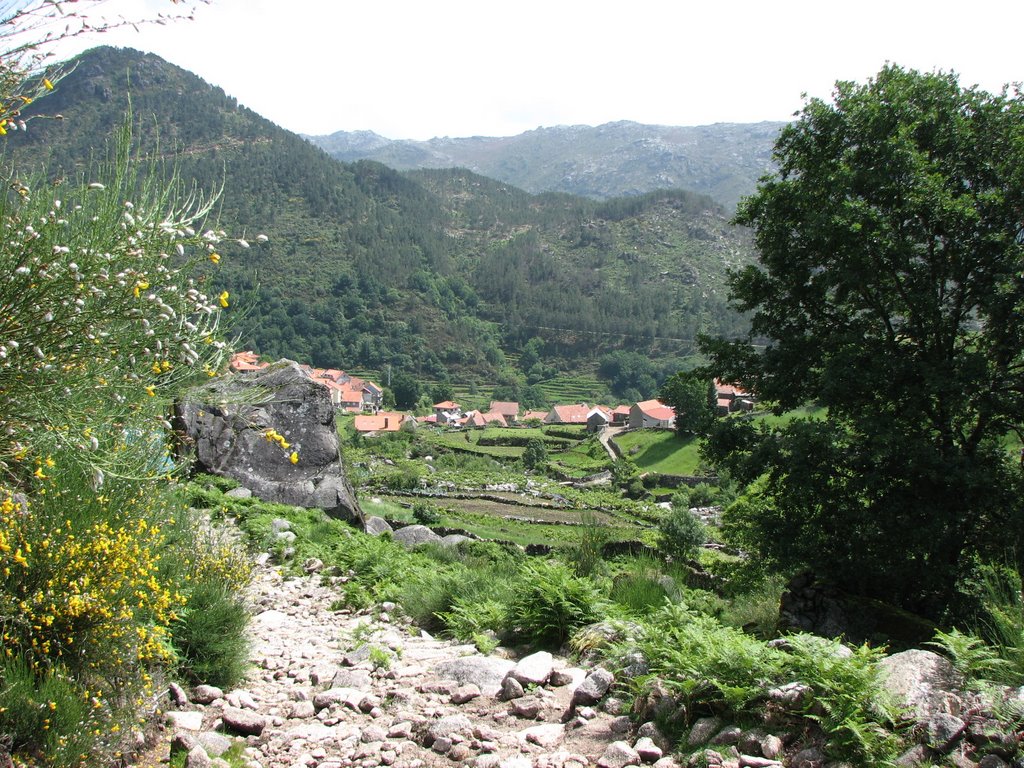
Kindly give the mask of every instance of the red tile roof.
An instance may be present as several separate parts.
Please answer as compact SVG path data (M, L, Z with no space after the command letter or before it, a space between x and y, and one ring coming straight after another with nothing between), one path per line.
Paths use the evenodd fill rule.
M391 432L398 431L406 417L405 414L397 412L385 412L383 411L376 414L356 415L354 422L354 428L359 432Z
M437 403L433 405L434 410L441 410L450 411L460 409L461 407L458 403L451 401L442 401L444 402Z
M252 371L259 370L268 366L270 364L260 362L259 357L256 353L249 351L241 351L233 354L230 359L229 365L231 369L238 371Z
M715 378L714 383L717 398L727 398L731 399L737 397L746 397L750 394L743 389L737 386L723 383Z
M575 423L579 424L586 423L587 417L590 407L585 403L580 404L564 405L558 405L554 406L548 418L552 422L571 424Z
M490 406L490 410L500 412L503 416L514 418L518 416L519 410L519 402L491 401Z
M481 414L485 424L496 424L503 427L508 426L506 419L504 414L496 410L492 410L484 414Z

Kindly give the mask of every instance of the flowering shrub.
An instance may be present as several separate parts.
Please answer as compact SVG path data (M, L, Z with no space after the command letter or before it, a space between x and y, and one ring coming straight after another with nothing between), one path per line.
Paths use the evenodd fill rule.
M182 185L160 165L141 166L131 157L130 117L111 159L76 183L53 185L11 171L9 187L0 193L0 637L0 765L11 748L17 764L96 765L113 756L165 668L195 661L178 655L185 618L214 591L234 611L217 640L228 649L215 658L240 665L245 615L237 596L251 573L242 553L188 516L171 480L177 465L167 449L169 404L184 387L221 370L227 350L219 335L220 318L232 301L227 292L213 287L224 233L206 224L214 201ZM31 0L0 19L0 144L8 131L26 129L17 109L52 89L60 76L27 75L40 62L23 49L4 49L12 36L10 25L65 12L55 4ZM206 652L200 636L195 654Z

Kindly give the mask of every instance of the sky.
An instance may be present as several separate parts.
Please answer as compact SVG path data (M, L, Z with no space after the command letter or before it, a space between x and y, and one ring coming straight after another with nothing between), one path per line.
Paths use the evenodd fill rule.
M195 7L194 20L129 28L75 38L60 49L63 56L103 43L152 52L218 86L256 112L287 129L313 135L368 129L391 139L515 135L534 128L626 120L651 124L689 126L715 123L788 120L803 106L803 94L828 99L836 80L866 81L887 62L926 71L956 71L963 83L994 91L1024 78L1019 36L1024 22L1024 3L1019 0L952 2L948 0L858 0L851 2L788 0L615 0L359 0L215 0ZM94 17L142 19L182 9L170 0L103 0L88 12Z

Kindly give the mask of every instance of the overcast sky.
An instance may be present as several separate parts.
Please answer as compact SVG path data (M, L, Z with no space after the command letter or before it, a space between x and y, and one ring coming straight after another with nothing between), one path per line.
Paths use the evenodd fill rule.
M78 50L105 42L153 52L215 84L258 113L288 129L310 135L369 129L392 139L512 135L543 126L603 123L622 119L667 126L788 119L802 106L802 93L827 98L836 79L864 81L889 61L908 68L955 70L963 82L997 91L1006 83L1024 80L1020 36L1024 23L1022 0L954 2L947 0L858 0L851 2L788 0L658 0L359 0L214 0L195 9L195 21L127 29L73 43ZM140 18L176 8L167 0L107 0L99 6L105 15Z

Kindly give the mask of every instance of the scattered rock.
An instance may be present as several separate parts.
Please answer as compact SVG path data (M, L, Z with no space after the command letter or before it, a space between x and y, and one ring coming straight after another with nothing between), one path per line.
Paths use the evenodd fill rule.
M633 747L643 762L648 763L653 763L660 759L664 756L664 751L649 737L640 737Z
M625 768L625 766L638 765L641 763L641 759L637 752L626 742L622 741L615 741L609 745L602 756L596 764L601 768Z
M385 533L389 534L393 534L394 530L390 524L383 518L376 516L371 516L366 519L364 529L366 533L375 536L381 535Z
M506 677L502 683L501 694L502 700L509 701L520 698L524 695L524 689L521 683L513 677Z
M790 768L821 768L825 765L826 757L824 753L817 747L810 747L796 753L789 761Z
M511 703L511 711L519 717L526 719L536 719L543 708L543 702L535 696L516 698Z
M228 737L222 734L212 731L206 731L201 733L196 737L196 741L201 745L210 757L219 757L229 750L232 744L232 740Z
M496 694L509 670L514 667L514 663L506 659L486 656L465 656L438 662L431 671L439 678L453 680L460 684L476 684L484 695L492 696Z
M550 677L553 669L553 657L549 652L541 651L522 658L508 674L508 675L519 682L524 686L531 685L544 685Z
M719 718L711 717L701 718L694 722L687 739L689 746L693 747L708 743L712 737L721 729L722 723Z
M212 764L211 759L202 746L198 744L190 750L187 756L184 764L186 768L209 768Z
M180 707L186 706L189 702L187 695L180 685L172 681L168 686L168 693L172 702L177 706Z
M221 714L222 721L226 727L235 732L245 735L259 736L267 724L264 716L252 711L230 707L226 707Z
M171 711L166 713L166 719L174 730L200 731L203 726L203 713L199 711Z
M608 691L614 681L614 675L601 667L597 667L590 672L582 683L575 689L572 699L572 704L596 704Z
M481 691L477 685L471 683L459 687L452 693L451 698L452 703L459 705L465 704L481 695Z
M394 540L409 548L429 543L434 544L441 544L441 537L428 527L418 524L414 524L400 528L393 533Z
M953 746L964 734L966 727L966 723L958 717L944 712L939 712L931 716L926 724L927 742L928 746L940 752L949 752Z
M521 737L528 743L535 744L546 749L552 749L559 745L564 741L565 729L563 725L558 723L547 723L528 728L521 732Z
M207 705L218 699L224 698L224 693L220 688L209 685L198 685L193 690L191 700L194 703Z

